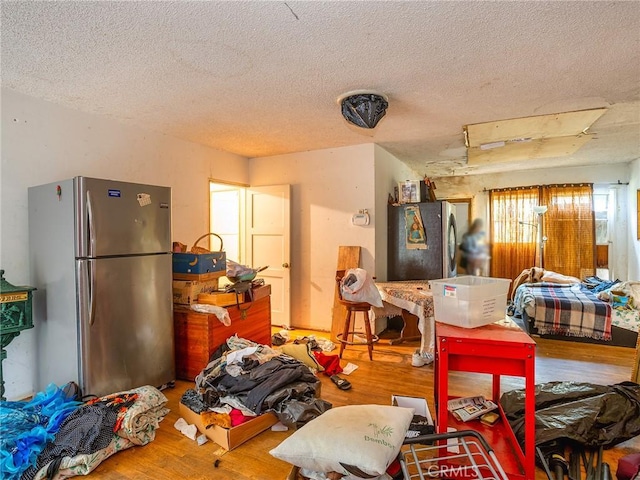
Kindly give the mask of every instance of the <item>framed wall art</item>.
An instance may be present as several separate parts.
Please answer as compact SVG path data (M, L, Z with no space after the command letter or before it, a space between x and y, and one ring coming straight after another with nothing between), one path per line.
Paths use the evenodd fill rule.
M420 188L420 181L414 181L406 180L406 181L398 183L399 195L399 203L403 204L406 203L415 203L419 202Z

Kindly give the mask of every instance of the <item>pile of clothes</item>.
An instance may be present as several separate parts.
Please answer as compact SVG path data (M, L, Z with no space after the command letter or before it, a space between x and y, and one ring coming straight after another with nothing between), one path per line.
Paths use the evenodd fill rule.
M5 401L0 402L0 423L2 427L2 435L0 439L0 477L9 480L23 480L62 479L90 473L104 460L117 452L136 445L144 445L153 440L159 424L169 411L165 406L167 399L156 387L146 386L84 401L78 398L77 390L71 389L69 384L61 388L51 384L45 391L37 393L32 400L15 402Z
M274 413L283 424L294 427L300 426L331 408L331 404L318 398L320 382L311 369L299 360L265 345L259 344L233 335L212 355L209 363L195 379L196 388L187 390L181 399L182 403L196 413L208 412L212 424L223 426L232 423L232 415L238 416L235 411L241 412L244 417L249 418L269 411Z

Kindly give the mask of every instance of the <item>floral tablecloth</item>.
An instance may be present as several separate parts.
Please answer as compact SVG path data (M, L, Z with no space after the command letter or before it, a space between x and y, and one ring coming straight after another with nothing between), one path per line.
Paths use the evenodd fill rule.
M421 346L421 352L433 352L435 340L434 329L434 317L433 296L429 288L428 280L413 280L411 281L377 282L375 283L381 295L384 305L382 308L372 308L376 317L387 317L391 315L399 315L401 310L405 310L419 318L418 328L422 335Z

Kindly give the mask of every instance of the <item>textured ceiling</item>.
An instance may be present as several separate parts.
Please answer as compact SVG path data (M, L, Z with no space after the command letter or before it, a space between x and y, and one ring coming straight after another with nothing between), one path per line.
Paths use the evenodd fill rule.
M640 1L565 1L493 2L471 1L288 1L62 2L2 1L1 60L3 87L43 99L249 157L254 157L376 142L420 173L433 176L630 161L640 156ZM595 138L570 156L483 166L467 166L463 125L601 107L608 110L590 129ZM388 113L373 131L351 126L342 117L336 99L346 91L370 89L388 96Z

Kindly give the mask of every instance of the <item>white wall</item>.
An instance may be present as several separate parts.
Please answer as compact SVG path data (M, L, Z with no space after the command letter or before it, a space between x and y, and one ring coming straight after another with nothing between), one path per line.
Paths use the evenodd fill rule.
M250 160L250 186L281 184L291 184L291 295L292 301L291 324L296 327L330 330L331 325L338 251L339 246L361 246L361 267L380 280L386 280L386 208L388 196L400 180L417 177L402 162L382 148L372 144L354 146L298 153ZM352 226L351 216L364 208L368 211L371 223L367 226Z
M338 246L361 246L361 267L373 274L374 270L376 208L374 186L374 146L370 144L253 159L250 160L250 185L255 186L282 184L291 184L291 324L298 327L330 330L338 252ZM352 215L362 209L367 209L373 219L369 226L352 226L351 220Z
M420 178L418 174L410 170L407 166L381 147L375 146L375 196L376 208L375 225L376 223L375 242L376 247L375 256L375 268L376 276L378 281L387 281L387 208L389 195L394 195L394 187L397 187L399 182L409 179L416 180Z
M640 159L636 159L630 166L631 173L628 189L628 202L629 208L628 223L630 232L628 254L629 261L628 268L628 279L633 280L640 281L640 241L638 238L638 218L637 213L640 208L637 197L637 193L640 189Z
M472 198L472 217L482 217L488 226L488 190L497 188L564 183L578 183L582 182L603 185L620 183L629 185L621 185L617 188L621 194L617 195L618 206L617 219L615 226L618 242L615 257L610 259L614 275L622 280L633 279L632 267L635 267L637 275L639 253L636 241L634 247L628 239L636 239L630 218L635 213L635 203L630 203L632 195L634 200L640 174L632 168L632 164L612 164L607 166L573 167L508 172L485 175L475 175L451 177L442 177L437 179L437 195L441 198ZM634 164L636 170L640 168L637 159Z
M2 167L0 171L0 264L7 280L15 285L29 285L27 202L27 187L81 175L168 186L172 187L172 200L173 238L190 244L199 236L209 231L209 178L248 184L248 159L138 128L126 126L104 117L82 113L2 88ZM2 363L7 398L21 398L33 393L34 346L33 329L22 332L7 348L8 358Z

